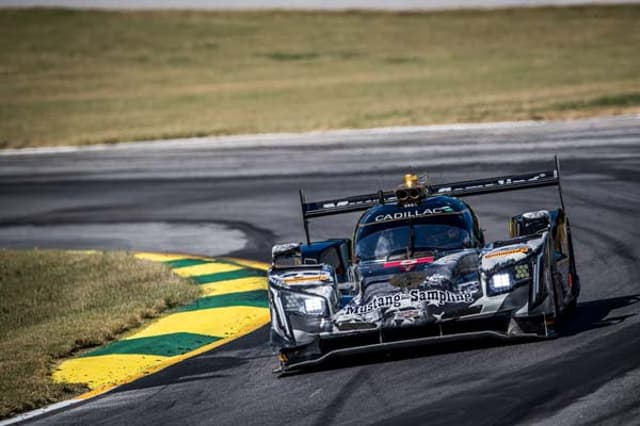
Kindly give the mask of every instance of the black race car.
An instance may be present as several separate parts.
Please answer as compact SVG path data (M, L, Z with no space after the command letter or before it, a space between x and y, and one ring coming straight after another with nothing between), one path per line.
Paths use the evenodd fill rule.
M554 337L557 320L576 305L579 289L569 224L565 212L560 185L559 164L556 158L555 170L428 186L413 175L406 175L404 183L395 190L320 202L306 202L301 190L300 196L307 243L277 244L272 251L273 262L268 274L271 317L271 342L278 349L281 372L316 364L337 355L424 344L430 342L477 338ZM476 215L468 204L459 197L546 186L558 186L561 208L527 212L510 218L510 240L486 243ZM317 242L310 242L308 221L312 218L364 210L351 239L334 239Z

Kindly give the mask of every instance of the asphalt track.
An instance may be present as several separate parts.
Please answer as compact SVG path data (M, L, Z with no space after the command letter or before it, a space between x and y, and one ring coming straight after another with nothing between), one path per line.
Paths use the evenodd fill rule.
M105 147L81 151L65 150L0 155L0 246L65 244L55 227L66 226L71 233L65 241L75 247L96 242L112 249L125 242L95 236L105 224L161 224L164 232L191 226L218 226L243 235L247 244L232 254L267 261L271 243L303 239L296 189L304 187L310 200L392 188L407 169L428 174L433 183L550 168L553 154L561 155L566 206L572 223L582 294L575 317L563 326L559 339L515 345L476 343L392 353L335 363L317 371L277 379L270 371L276 366L264 328L221 348L186 361L83 404L36 419L30 424L213 424L218 425L319 424L638 424L640 417L640 287L640 227L640 116L571 122L378 130L185 141ZM554 189L542 189L470 198L490 239L506 237L508 216L521 212L558 205ZM353 217L322 219L311 224L313 237L350 235ZM130 232L125 243L132 247L145 244L148 232ZM20 241L5 237L21 227ZM204 245L202 255L219 247Z

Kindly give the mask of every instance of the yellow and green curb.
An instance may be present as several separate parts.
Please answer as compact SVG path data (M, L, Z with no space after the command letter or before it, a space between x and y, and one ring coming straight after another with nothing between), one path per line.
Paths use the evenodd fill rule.
M232 258L213 258L177 254L135 253L136 258L165 263L177 274L191 279L200 286L201 294L197 300L151 323L142 329L121 339L61 363L53 374L53 381L67 383L86 383L91 390L78 398L85 399L158 371L183 360L218 347L253 331L268 323L270 319L268 305L266 272L268 265L264 263Z

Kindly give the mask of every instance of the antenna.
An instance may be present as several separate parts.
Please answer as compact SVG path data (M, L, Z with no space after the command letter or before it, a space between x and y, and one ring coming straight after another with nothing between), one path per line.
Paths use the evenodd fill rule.
M423 182L427 191L427 195L431 195L432 192L430 175L428 171L426 171L419 178L421 182Z

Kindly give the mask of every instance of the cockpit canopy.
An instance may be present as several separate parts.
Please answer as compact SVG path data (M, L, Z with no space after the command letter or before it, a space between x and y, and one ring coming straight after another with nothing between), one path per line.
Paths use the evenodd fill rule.
M482 236L479 230L475 216L466 203L456 198L441 196L429 198L420 203L408 206L389 205L379 205L369 210L361 217L355 233L355 254L360 261L404 259L424 255L430 252L438 252L480 246L482 245Z

